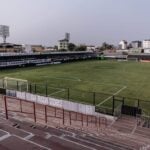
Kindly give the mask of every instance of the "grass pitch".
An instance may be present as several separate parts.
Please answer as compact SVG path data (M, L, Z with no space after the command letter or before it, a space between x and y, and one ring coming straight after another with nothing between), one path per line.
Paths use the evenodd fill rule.
M144 100L149 100L150 96L150 63L130 62L105 61L95 60L97 61L84 61L71 63L52 65L39 67L25 68L13 69L0 71L0 78L5 77L5 76L14 78L25 79L29 81L34 83L38 83L37 88L37 92L41 94L45 94L45 86L42 84L48 84L48 95L53 96L64 98L67 99L67 88L70 88L70 96L72 100L84 102L93 103L93 92L102 92L121 96L138 98ZM96 95L96 104L100 104L109 99L109 95L103 95L99 94L101 95ZM80 92L82 91L88 91L86 92Z

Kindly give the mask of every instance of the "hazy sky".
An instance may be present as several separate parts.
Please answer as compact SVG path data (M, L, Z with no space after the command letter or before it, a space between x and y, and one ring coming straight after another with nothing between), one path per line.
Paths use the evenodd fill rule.
M94 44L99 45L103 42L106 41L110 43L117 44L121 39L132 40L141 40L145 39L150 38L150 0L0 0L0 24L5 24L10 26L10 38L8 38L8 42L22 43L31 44L37 44L52 45L57 44L58 40L63 38L65 32L71 32L71 41L77 44L79 43ZM2 40L0 38L0 43Z

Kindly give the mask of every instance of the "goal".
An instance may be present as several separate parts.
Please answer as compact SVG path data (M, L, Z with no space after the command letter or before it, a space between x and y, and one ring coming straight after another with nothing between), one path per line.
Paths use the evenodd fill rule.
M127 58L128 61L134 61L138 62L139 61L138 58Z
M4 87L7 89L13 90L26 91L27 93L28 89L28 80L21 79L8 77L4 77L3 79Z

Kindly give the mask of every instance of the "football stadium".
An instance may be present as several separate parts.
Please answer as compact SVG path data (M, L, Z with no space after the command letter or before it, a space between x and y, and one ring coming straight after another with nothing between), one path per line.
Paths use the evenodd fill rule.
M101 59L94 55L90 56L83 54L79 56L80 54L68 56L64 55L52 61L52 55L49 63L41 62L37 65L31 63L30 65L20 64L20 60L15 59L16 63L11 63L12 59L4 63L5 58L2 63L8 66L2 67L0 74L0 106L1 110L0 139L0 149L4 150L21 148L26 150L39 149L70 150L87 149L92 150L96 149L109 150L111 149L118 150L134 149L139 150L144 149L148 150L150 143L149 139L150 137L150 103L149 99L150 95L149 90L150 86L149 82L150 64L137 61L124 61L115 59L111 60ZM22 62L26 63L25 58Z
M149 11L150 1L146 0L137 1L127 0L54 0L6 0L0 2L0 17L1 21L0 28L0 150L150 150L150 42L149 25L150 27Z

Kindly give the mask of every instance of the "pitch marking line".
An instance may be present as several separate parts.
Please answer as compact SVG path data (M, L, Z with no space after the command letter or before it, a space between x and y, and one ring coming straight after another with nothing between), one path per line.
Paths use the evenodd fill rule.
M114 84L102 82L91 81L81 80L82 82L87 83L93 83L97 85L110 85L116 87L114 86L122 87L123 85L118 84Z
M64 88L60 88L52 87L48 87L48 88L56 90L62 90Z
M98 106L100 106L107 101L114 96L118 94L122 91L128 87L126 86L125 86L119 90L111 96L107 98L98 104Z
M65 80L76 81L80 82L81 80L79 78L75 77L68 78L66 77L67 78L63 77L54 77L44 76L45 78L56 79L61 80Z
M114 95L116 95L128 87L126 86L124 86L124 87L120 89L120 90L113 94Z
M54 92L48 95L49 96L56 95L54 94L60 93L65 91L65 89L61 89L63 90L60 90L56 92Z

